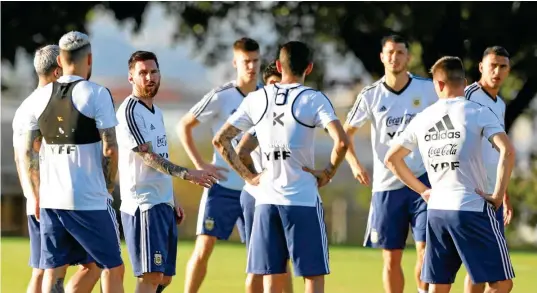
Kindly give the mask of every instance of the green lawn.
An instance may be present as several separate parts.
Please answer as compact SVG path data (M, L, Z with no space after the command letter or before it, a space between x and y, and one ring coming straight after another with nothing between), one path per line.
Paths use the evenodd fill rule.
M382 293L381 274L381 257L379 251L354 247L345 247L331 246L330 251L330 262L332 273L327 277L326 286L326 292L333 293ZM244 245L221 242L217 246L211 260L208 274L200 292L209 293L237 293L244 292L243 286L246 254ZM27 265L29 248L27 239L18 238L1 238L1 283L0 292L7 293L15 293L24 292L31 270ZM513 252L511 255L516 275L514 293L530 293L537 292L537 253L519 252ZM177 271L177 277L165 292L182 292L184 271L186 262L193 248L193 242L181 242L179 245ZM404 267L407 285L405 292L412 293L416 292L412 274L415 253L409 249L404 260ZM126 261L127 268L125 282L126 292L134 292L134 278L131 271L125 246L123 248L123 256ZM452 292L461 292L464 271L462 269ZM295 286L296 292L302 292L303 288L302 281L295 277ZM73 269L68 270L72 273Z

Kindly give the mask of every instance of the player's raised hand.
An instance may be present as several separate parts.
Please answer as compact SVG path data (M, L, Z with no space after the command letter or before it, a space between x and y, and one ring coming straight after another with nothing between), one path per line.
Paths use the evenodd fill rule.
M368 186L370 185L370 178L366 168L362 167L364 166L359 165L357 168L352 170L354 178L358 180L360 184Z
M215 173L209 171L201 170L195 170L191 169L185 177L185 181L186 180L194 184L195 184L208 188L210 188L217 180Z
M307 167L303 167L302 170L306 172L310 173L317 178L318 188L320 188L328 184L331 180L326 171L327 170L313 170Z
M475 190L476 193L492 204L493 204L496 210L500 207L503 201L503 195L492 194L488 194L477 188Z
M212 165L214 164L203 163L198 169L207 171L215 175L218 180L227 180L227 178L225 175L225 173L229 172L229 170L223 167Z

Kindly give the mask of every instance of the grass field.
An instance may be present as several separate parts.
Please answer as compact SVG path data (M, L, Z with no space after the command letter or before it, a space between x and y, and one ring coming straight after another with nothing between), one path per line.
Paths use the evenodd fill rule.
M326 293L382 293L381 274L381 257L379 251L354 247L345 247L331 246L330 251L330 262L332 273L326 279ZM212 257L208 274L200 292L205 293L237 293L244 292L243 286L246 255L244 245L221 242L217 246ZM27 265L29 248L27 239L19 238L1 238L1 280L0 293L15 293L24 292L31 270ZM512 252L511 255L516 275L514 293L532 293L537 292L537 252ZM179 244L177 268L177 276L165 292L182 292L184 271L185 265L193 247L193 243L184 241ZM412 293L416 292L412 274L415 253L410 248L404 258L404 268L406 276L406 292ZM123 246L123 257L126 262L125 292L134 292L134 282L125 246ZM460 270L457 281L452 292L462 292L462 282L465 271ZM303 292L302 279L294 278L296 292ZM70 269L68 273L72 273L74 269Z

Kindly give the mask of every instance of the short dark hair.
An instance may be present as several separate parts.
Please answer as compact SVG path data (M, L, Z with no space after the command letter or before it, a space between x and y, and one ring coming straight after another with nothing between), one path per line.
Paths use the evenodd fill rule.
M491 54L508 58L510 58L510 54L508 52L504 47L498 46L490 46L492 47L487 47L484 52L482 58L484 58L489 55Z
M399 35L394 34L383 37L381 40L381 46L383 49L387 42L400 43L404 44L407 49L409 49L409 44L407 40L403 37Z
M250 52L259 51L259 44L254 40L250 38L244 37L243 38L236 40L233 45L233 50L236 51Z
M464 83L465 77L465 73L464 66L461 59L457 57L449 56L444 56L435 62L430 71L434 78L435 73L442 72L444 73L446 80L444 81L453 84Z
M309 46L302 42L298 41L291 41L281 46L279 56L279 60L282 66L285 70L289 70L293 75L298 76L303 75L308 66L313 62L313 50Z
M280 78L282 77L281 73L279 72L278 71L276 65L276 61L273 61L265 67L263 71L263 81L265 85L271 76L276 76Z
M135 51L130 57L128 61L128 66L129 70L133 69L136 63L136 62L143 61L154 60L156 64L157 68L159 68L159 65L158 60L156 56L153 52L145 51Z

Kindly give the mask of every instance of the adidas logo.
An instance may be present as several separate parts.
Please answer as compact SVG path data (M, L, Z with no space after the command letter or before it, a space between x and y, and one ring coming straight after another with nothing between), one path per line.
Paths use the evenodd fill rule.
M387 111L387 108L384 106L382 106L379 110L379 112L382 112Z
M153 124L150 125L150 130L155 130L155 128Z
M427 141L435 141L447 139L453 139L460 138L460 131L455 131L449 115L445 115L441 120L436 123L434 127L430 128L424 138L426 142Z

